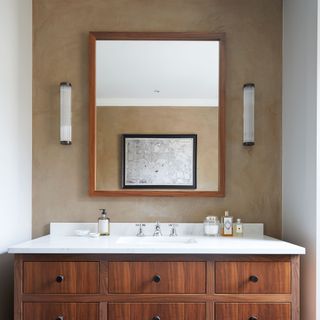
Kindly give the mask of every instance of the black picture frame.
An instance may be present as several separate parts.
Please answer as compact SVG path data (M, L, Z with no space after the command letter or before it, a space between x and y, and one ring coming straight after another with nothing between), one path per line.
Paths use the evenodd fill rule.
M122 134L122 168L121 187L124 189L197 189L197 135L195 134ZM190 178L190 183L183 184L179 183L175 185L173 181L172 184L165 183L155 184L144 182L128 182L127 175L128 161L127 156L127 149L129 139L139 141L139 139L145 142L150 139L150 143L154 142L158 140L163 143L167 138L169 144L171 139L184 139L185 144L186 143L186 139L190 139L190 142L184 145L187 147L192 146L192 155L187 159L192 159L192 163L190 167L191 171L189 174ZM154 172L157 173L156 169Z

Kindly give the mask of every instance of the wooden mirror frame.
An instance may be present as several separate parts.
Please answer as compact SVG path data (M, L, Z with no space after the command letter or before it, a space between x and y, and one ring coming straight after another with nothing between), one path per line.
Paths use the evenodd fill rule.
M175 197L224 197L225 193L225 35L221 33L169 32L90 32L89 35L89 195L92 196L120 197L125 196L145 196L156 197L160 196ZM179 40L184 41L188 40L199 41L210 41L214 40L220 42L219 51L220 55L219 60L219 132L218 142L219 148L219 178L217 191L177 190L130 190L126 189L120 190L96 190L96 96L96 40Z

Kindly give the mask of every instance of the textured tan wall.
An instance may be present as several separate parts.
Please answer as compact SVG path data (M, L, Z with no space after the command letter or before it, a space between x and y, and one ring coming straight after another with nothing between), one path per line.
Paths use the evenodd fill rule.
M251 222L265 222L266 233L275 236L281 236L281 120L282 0L124 0L34 0L33 103L33 237L47 233L49 221L96 221L97 209L103 207L108 209L112 221L168 221L199 222L208 214L221 215L226 208L235 216ZM226 198L89 198L88 193L88 31L203 31L226 32ZM256 86L256 145L251 149L242 148L242 85L247 82L254 82ZM70 81L73 86L73 146L63 146L59 144L59 86L60 81Z
M121 135L125 133L142 134L197 134L197 191L218 191L218 108L187 107L189 108L176 107L97 107L97 167L96 184L97 190L117 190L121 189Z

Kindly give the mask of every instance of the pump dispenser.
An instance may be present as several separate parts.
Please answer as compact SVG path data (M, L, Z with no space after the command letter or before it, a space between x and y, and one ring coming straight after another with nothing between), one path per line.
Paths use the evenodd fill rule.
M100 235L101 236L109 236L110 234L110 220L107 216L107 214L106 209L98 209L101 211L101 215L98 219L98 232Z

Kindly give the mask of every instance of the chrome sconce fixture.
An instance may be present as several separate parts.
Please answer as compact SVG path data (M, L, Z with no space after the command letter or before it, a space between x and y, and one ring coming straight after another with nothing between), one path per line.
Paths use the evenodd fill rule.
M72 88L71 83L67 82L61 82L60 85L60 143L64 145L71 145L72 141L72 126L71 119L72 121L71 100Z
M255 85L252 83L248 83L243 85L243 145L246 146L252 146L255 144L254 133L254 115L255 93Z

